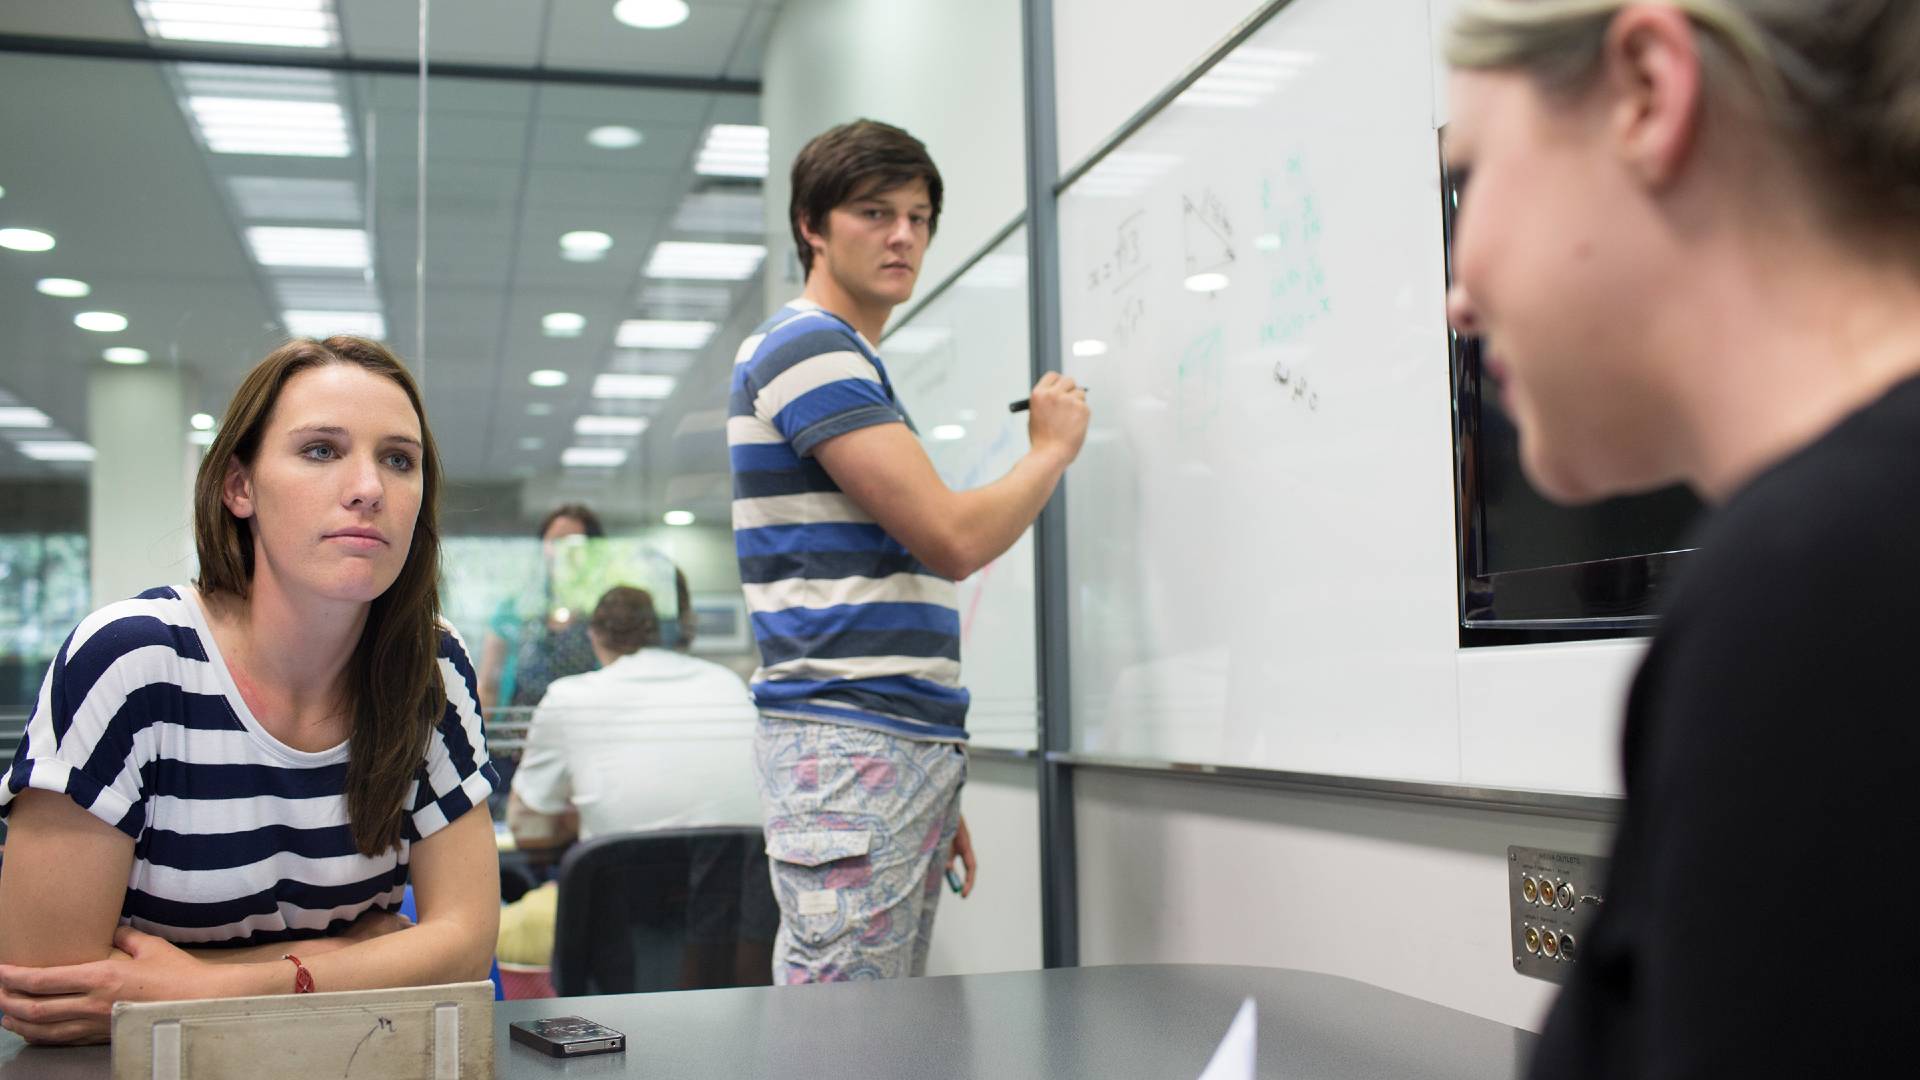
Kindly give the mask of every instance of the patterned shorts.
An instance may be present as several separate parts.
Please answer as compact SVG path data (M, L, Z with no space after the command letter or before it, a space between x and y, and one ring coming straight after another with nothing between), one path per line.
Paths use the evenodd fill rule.
M954 744L908 740L861 727L761 716L755 743L756 769L760 783L773 888L782 916L772 956L775 985L921 975L924 971L940 889L959 820L959 792L967 771L964 751Z

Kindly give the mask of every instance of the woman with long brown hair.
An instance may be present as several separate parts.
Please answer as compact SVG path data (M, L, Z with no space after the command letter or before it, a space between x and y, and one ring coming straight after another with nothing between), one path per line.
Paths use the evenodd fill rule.
M1449 164L1467 175L1455 235L1451 318L1460 332L1479 336L1520 432L1523 467L1543 493L1572 502L1686 482L1714 507L1632 688L1625 720L1626 803L1600 905L1531 1066L1536 1077L1836 1076L1875 1073L1907 1057L1900 1040L1920 1006L1920 946L1899 922L1920 786L1920 680L1915 680L1913 614L1920 602L1920 4L1907 0L1464 0L1451 40Z
M415 383L389 351L370 340L341 336L290 342L267 357L243 381L197 474L194 512L199 575L193 586L164 586L102 608L82 622L55 657L0 796L10 826L0 888L0 1007L7 1028L36 1043L103 1041L113 1002L390 987L485 977L498 921L498 861L484 802L497 781L487 761L471 667L460 641L438 617L438 457ZM407 884L417 892L418 926L396 914Z

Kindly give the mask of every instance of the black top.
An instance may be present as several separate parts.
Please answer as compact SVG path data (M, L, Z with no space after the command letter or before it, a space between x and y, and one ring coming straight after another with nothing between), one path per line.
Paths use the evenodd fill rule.
M1920 839L1920 417L1920 378L1906 382L1750 483L1707 523L1696 561L1679 584L1629 697L1624 744L1627 799L1601 910L1541 1039L1531 1075L1559 1080L1583 1077L1836 1076L1899 1052L1920 1016L1920 931L1909 914L1920 900L1910 863Z

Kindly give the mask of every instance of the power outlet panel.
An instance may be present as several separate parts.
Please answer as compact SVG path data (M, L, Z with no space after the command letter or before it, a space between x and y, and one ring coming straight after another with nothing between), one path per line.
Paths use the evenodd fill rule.
M1597 856L1509 846L1509 905L1514 969L1522 975L1564 983L1581 956L1588 926L1603 903L1608 860Z

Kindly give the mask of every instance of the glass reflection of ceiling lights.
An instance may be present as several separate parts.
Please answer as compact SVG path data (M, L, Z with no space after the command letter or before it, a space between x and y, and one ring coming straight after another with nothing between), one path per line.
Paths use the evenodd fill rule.
M149 38L302 48L327 48L339 45L339 30L332 0L134 0L134 7Z
M764 233L764 197L760 191L719 190L691 192L682 201L673 221L674 230L681 233L759 236Z
M36 290L45 295L60 298L80 298L88 296L92 290L88 283L77 279L50 277L36 281Z
M1157 179L1173 170L1183 160L1176 154L1139 151L1114 151L1099 161L1083 176L1074 181L1069 190L1070 194L1097 197L1130 197L1148 191Z
M222 154L315 157L348 157L352 152L353 144L336 77L328 71L207 64L179 64L176 70L182 93L183 112L190 117L209 151Z
M149 353L145 350L133 347L110 347L103 351L102 358L109 362L122 365L137 365L147 363L150 358Z
M108 311L87 311L78 313L73 318L74 324L80 328L93 332L112 333L123 331L128 325L128 320L124 314Z
M43 231L28 228L10 227L0 229L0 247L23 252L40 252L51 250L55 245L55 240L52 235Z
M369 239L363 229L280 226L248 226L245 231L247 242L259 264L266 267L289 267L345 269L365 269L371 266Z
M634 374L604 373L596 376L593 388L593 397L600 399L658 400L671 396L677 380L670 376L651 374Z
M649 424L649 419L645 417L594 415L583 415L575 419L574 431L577 436L593 436L636 437L644 433Z
M662 519L664 524L670 526L681 527L693 525L697 519L692 512L684 510L669 510L664 513Z
M769 128L757 125L715 124L710 127L695 162L695 171L701 175L735 177L765 178L768 171L770 149Z
M14 444L17 450L30 459L45 462L92 462L96 455L94 448L87 443L75 440L45 440L41 441L21 441Z
M674 241L664 241L655 246L645 272L648 277L678 279L738 281L746 280L758 270L767 250L765 245Z
M569 379L565 372L555 369L538 369L529 374L528 381L532 386L544 388L554 388L565 386Z
M716 323L705 321L630 319L622 322L617 330L615 345L620 348L650 348L676 350L700 349L706 345L718 328Z
M282 311L282 323L290 336L321 339L342 334L378 340L387 336L383 313L362 311L312 310L296 310Z
M612 7L613 18L622 24L639 29L664 29L676 26L686 21L690 13L688 4L683 0L619 0Z
M41 410L29 406L17 405L0 405L0 429L43 429L51 426L51 418Z
M1314 54L1295 50L1269 49L1243 46L1216 64L1174 100L1176 105L1205 107L1242 108L1253 106L1276 91L1285 83L1296 77L1314 62Z
M547 313L542 318L542 331L545 336L559 338L571 338L580 336L586 324L586 318L580 313L560 311Z
M562 465L568 467L617 467L625 463L629 454L627 448L617 447L587 447L575 446L566 448L562 451L561 460Z

